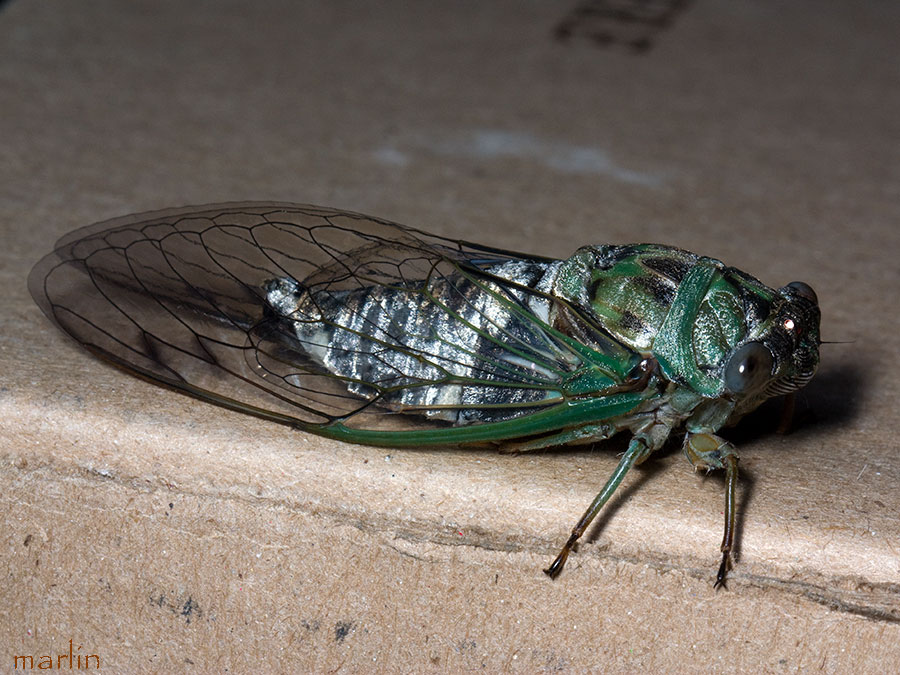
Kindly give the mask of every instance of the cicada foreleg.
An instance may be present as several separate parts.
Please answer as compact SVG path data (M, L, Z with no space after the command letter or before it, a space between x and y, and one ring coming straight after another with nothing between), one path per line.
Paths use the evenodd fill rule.
M796 405L796 392L791 392L784 397L782 410L777 428L776 433L785 435L791 432Z
M717 573L715 588L725 587L727 574L732 565L731 553L733 549L736 516L735 507L735 495L738 476L738 456L736 450L732 444L712 434L706 433L689 433L685 438L683 450L691 464L698 470L724 469L726 473L726 493L724 535L721 546L722 560Z
M556 558L544 572L552 578L556 578L562 570L569 554L575 544L618 487L627 473L635 464L639 464L650 454L651 450L644 440L635 437L631 441L615 470L573 529L569 538Z

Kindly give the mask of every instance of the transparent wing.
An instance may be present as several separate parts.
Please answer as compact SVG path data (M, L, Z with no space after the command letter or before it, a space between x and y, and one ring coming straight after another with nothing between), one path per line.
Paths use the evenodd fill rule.
M29 289L44 313L64 331L94 353L140 375L210 401L316 431L337 423L352 429L412 429L426 421L453 426L501 421L562 405L569 395L568 384L586 367L583 335L590 334L591 349L612 354L622 346L594 331L585 318L541 287L554 261L451 240L355 213L295 204L242 203L205 206L143 214L100 223L69 234L30 272ZM623 381L633 354L615 353L604 373L611 387Z

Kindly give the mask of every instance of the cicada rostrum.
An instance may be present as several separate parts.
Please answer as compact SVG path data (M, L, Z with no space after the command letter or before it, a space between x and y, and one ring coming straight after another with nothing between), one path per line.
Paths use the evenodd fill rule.
M224 406L342 441L395 447L496 442L524 450L597 441L626 430L633 435L618 465L546 572L554 578L562 569L570 550L631 468L662 447L673 432L684 432L683 451L693 467L726 471L725 529L716 584L721 586L731 565L738 458L734 446L715 434L770 397L791 392L807 384L817 368L820 316L815 293L806 283L793 282L776 290L719 261L676 248L654 244L585 246L564 261L508 251L442 237L356 213L296 204L236 203L161 211L104 222L69 234L31 271L28 288L51 321L93 353L145 378Z

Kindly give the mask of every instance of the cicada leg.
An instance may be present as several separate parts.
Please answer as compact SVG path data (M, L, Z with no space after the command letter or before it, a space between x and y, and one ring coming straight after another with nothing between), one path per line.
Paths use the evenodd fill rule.
M607 423L589 424L555 433L537 437L524 441L507 441L499 448L499 452L506 454L520 453L545 449L551 447L572 444L577 444L607 439L616 433L616 428Z
M776 433L784 435L790 433L792 427L796 404L796 392L791 392L784 397L782 410Z
M715 588L725 587L727 573L732 567L731 553L733 549L736 516L735 509L735 495L738 476L738 458L736 450L732 444L712 434L706 433L689 433L685 438L683 450L691 464L698 470L724 469L726 473L725 518L724 533L721 546L722 560L716 577Z
M601 490L573 529L569 538L556 558L544 572L552 578L556 578L562 570L569 554L575 544L601 509L618 487L626 474L634 465L639 463L651 453L648 446L642 439L633 438L615 470Z

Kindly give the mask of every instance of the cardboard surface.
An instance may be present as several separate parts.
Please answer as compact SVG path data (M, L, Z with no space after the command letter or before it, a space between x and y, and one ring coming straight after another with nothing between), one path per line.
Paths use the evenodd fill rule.
M900 289L900 88L897 81L899 9L890 3L690 2L641 51L617 21L579 23L564 42L553 34L577 4L511 2L300 6L290 2L123 3L8 2L0 10L0 227L3 233L0 328L0 502L4 522L0 595L0 670L12 669L14 655L89 654L117 673L192 667L198 671L401 670L651 670L882 672L900 668L900 427L897 410L900 354L896 305ZM768 406L729 434L741 451L739 555L726 592L713 591L723 500L721 478L696 476L678 453L665 454L632 475L554 583L541 573L613 467L622 442L519 456L456 449L409 451L343 445L203 404L136 380L92 358L50 326L26 293L25 276L59 236L77 227L132 211L240 199L302 201L361 211L450 236L563 257L584 243L659 241L718 257L776 287L796 279L810 283L820 296L824 340L820 373L800 397L794 434L776 436L778 406Z

